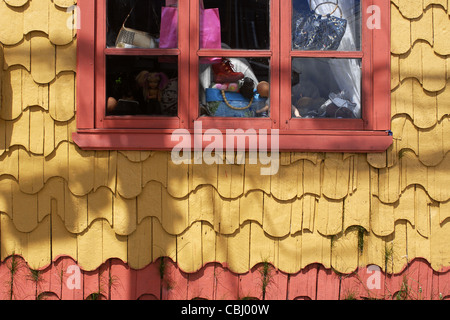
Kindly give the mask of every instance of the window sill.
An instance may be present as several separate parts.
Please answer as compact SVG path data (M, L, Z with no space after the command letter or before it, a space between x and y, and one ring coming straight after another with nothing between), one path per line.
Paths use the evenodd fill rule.
M388 131L320 130L279 130L279 151L284 152L340 152L373 153L386 151L393 142L392 134ZM181 142L177 139L172 140L172 134L174 130L162 129L147 130L125 129L90 129L86 130L79 130L73 134L73 140L81 149L90 150L141 150L170 151ZM191 146L194 146L194 130L184 130L188 134L191 142ZM202 149L211 144L209 140L202 139ZM265 138L268 143L268 150L271 150L270 139L270 130ZM226 145L225 131L222 132L224 150ZM245 148L249 151L249 142L247 138Z

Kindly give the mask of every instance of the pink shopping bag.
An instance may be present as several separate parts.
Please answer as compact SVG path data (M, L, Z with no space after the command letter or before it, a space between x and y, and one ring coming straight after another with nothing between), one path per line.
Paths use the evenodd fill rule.
M221 29L219 12L219 8L207 9L200 8L200 48L205 49L221 49ZM162 7L161 18L160 40L159 47L162 48L178 48L178 12L176 7Z

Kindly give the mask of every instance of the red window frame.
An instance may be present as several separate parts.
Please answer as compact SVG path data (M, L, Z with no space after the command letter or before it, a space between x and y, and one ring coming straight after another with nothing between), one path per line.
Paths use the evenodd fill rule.
M221 50L199 49L198 21L199 3L194 0L179 0L179 12L189 12L179 15L179 49L128 49L106 48L106 0L78 0L81 28L77 32L77 129L73 134L73 141L82 149L115 150L170 150L178 143L170 138L175 129L184 129L193 134L195 120L201 120L203 131L211 128L218 129L225 133L225 129L279 129L279 151L352 152L383 152L393 143L390 131L390 7L388 0L361 0L363 40L361 52L311 51L292 51L291 46L291 5L281 5L281 0L271 0L271 46L269 50ZM162 118L123 116L105 116L105 98L103 93L105 84L105 55L169 55L178 57L179 85L178 117ZM199 58L209 56L234 57L268 57L271 63L270 80L271 118L229 118L199 117L197 94L190 94L198 92L198 76ZM293 57L313 57L362 58L363 119L291 119L291 62ZM373 5L380 9L381 28L367 28L364 22L369 21L371 14L367 9Z

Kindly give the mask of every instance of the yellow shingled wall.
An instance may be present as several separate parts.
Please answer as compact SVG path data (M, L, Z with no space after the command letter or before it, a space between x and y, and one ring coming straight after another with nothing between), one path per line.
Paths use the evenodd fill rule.
M73 0L0 0L0 51L2 55L0 127L0 254L2 260L14 253L23 255L33 269L42 268L61 255L72 256L84 269L93 270L109 258L120 258L134 268L142 268L163 255L170 257L185 271L192 273L211 261L223 262L234 272L245 272L259 262L269 261L282 271L294 273L312 263L319 263L344 273L369 264L377 264L390 273L401 271L407 261L419 257L427 259L435 270L450 265L450 183L450 140L444 138L450 133L450 88L447 84L450 67L450 21L447 0L392 0L392 128L395 143L387 152L379 154L305 153L285 153L280 156L282 165L277 176L260 176L258 165L173 165L167 152L81 151L70 138L75 128L76 30L68 29L66 8L74 4Z

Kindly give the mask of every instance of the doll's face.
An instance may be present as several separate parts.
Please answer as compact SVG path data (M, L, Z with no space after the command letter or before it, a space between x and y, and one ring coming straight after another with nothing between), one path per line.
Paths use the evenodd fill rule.
M160 80L158 76L153 76L148 79L148 85L150 89L154 89L158 88L158 87Z

